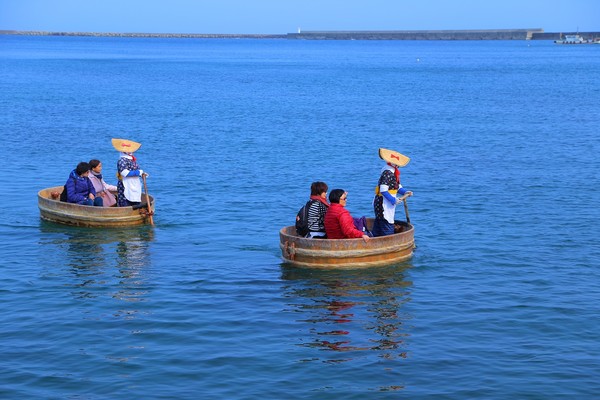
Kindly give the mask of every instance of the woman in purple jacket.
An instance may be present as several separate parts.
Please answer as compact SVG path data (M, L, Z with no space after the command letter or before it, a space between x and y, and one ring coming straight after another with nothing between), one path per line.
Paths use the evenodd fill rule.
M103 201L101 197L96 197L96 192L93 185L88 177L91 168L89 164L85 162L80 162L75 169L71 172L66 184L67 198L67 202L83 205L92 206L103 206Z

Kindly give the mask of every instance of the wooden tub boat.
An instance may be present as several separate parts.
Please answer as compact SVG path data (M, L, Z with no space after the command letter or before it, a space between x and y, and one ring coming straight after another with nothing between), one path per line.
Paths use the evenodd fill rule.
M62 192L64 186L58 186L40 190L38 193L38 204L41 218L45 220L62 224L87 227L119 227L140 225L150 223L150 218L146 206L136 209L129 207L103 207L85 206L71 203L61 202L56 195ZM154 199L149 195L152 213L154 210Z
M280 247L284 261L295 266L312 268L329 269L341 269L374 267L393 264L405 261L412 257L414 246L414 228L409 222L395 221L396 225L400 225L401 231L392 235L371 238L367 243L362 239L318 239L304 238L297 235L294 226L288 226L280 229ZM367 229L371 230L374 221L372 218L367 218Z

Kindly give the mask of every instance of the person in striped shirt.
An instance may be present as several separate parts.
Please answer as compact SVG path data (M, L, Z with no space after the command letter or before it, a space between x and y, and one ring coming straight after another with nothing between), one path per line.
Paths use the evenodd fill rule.
M311 202L308 212L308 226L309 232L306 237L313 238L326 238L324 223L324 218L330 204L327 201L327 195L328 187L325 182L318 181L311 184L311 194L310 198Z

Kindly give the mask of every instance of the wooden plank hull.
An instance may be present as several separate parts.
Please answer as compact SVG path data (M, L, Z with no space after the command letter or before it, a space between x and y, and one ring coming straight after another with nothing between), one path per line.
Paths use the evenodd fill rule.
M150 222L145 208L136 210L131 207L94 207L62 202L52 197L52 192L62 193L63 188L62 186L48 188L38 191L38 206L40 210L40 215L42 219L53 222L68 225L88 227L120 227L142 225ZM154 199L150 195L151 208L154 212Z
M280 231L280 247L284 261L293 265L301 267L325 269L343 269L377 267L406 261L412 257L414 246L414 228L410 223L402 222L402 232L387 236L372 238L367 242L362 239L313 239L300 237L296 234L294 226L283 227ZM367 219L368 228L372 226L373 219Z

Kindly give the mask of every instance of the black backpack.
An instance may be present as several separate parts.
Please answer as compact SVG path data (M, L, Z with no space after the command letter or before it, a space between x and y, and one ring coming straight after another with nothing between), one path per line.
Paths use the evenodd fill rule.
M67 190L66 183L63 187L63 190L61 194L60 195L60 201L63 202L67 202ZM74 177L73 180L75 181Z
M309 233L308 222L308 213L310 206L315 200L309 200L305 205L301 207L297 214L295 227L296 231L299 236L304 237Z
M66 184L65 186L64 184L62 193L60 195L60 201L63 202L67 202L67 191Z

